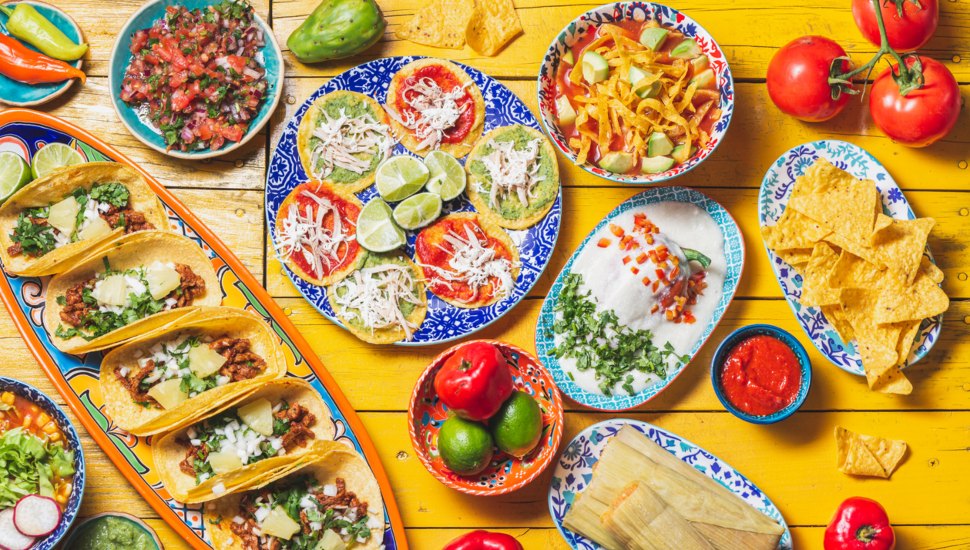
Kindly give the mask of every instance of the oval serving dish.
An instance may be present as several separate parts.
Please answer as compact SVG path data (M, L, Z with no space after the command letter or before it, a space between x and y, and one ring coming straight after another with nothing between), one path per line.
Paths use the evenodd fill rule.
M728 211L721 205L698 191L681 187L663 187L649 189L626 200L610 213L590 232L570 258L556 279L543 303L535 332L537 355L541 362L549 369L559 389L572 399L585 406L601 410L614 411L629 409L645 403L663 391L689 365L688 361L668 370L665 377L636 394L606 396L589 392L581 388L565 371L558 360L552 353L555 343L552 328L556 318L555 308L565 280L578 256L586 246L592 246L591 239L599 230L618 216L632 209L661 202L681 202L695 205L707 212L718 226L724 239L724 255L726 263L721 296L714 309L712 317L688 354L692 360L719 322L733 298L742 274L745 255L745 248L740 230Z
M802 175L820 157L858 178L874 181L882 201L883 211L889 216L899 219L912 219L916 217L903 193L883 165L865 150L855 145L837 140L821 140L797 146L787 151L774 162L765 174L759 194L759 219L761 228L775 224L782 214L788 202L796 178ZM853 342L844 342L818 307L801 307L799 300L801 296L802 278L791 266L766 247L768 257L782 291L799 324L813 344L828 360L845 371L862 376L864 372L860 355ZM942 325L942 315L923 320L918 330L914 345L903 368L922 360L937 341ZM928 247L925 254L932 260Z
M711 66L716 75L720 98L721 118L714 124L709 143L685 162L663 172L655 174L616 174L588 163L578 164L582 169L596 176L623 184L654 184L679 176L693 169L711 155L723 139L729 127L735 105L733 76L723 51L710 34L690 17L675 9L661 4L649 2L613 2L589 10L568 24L551 43L542 61L538 77L538 102L540 117L552 141L571 162L576 163L577 153L568 146L568 140L560 130L556 118L555 104L557 96L556 76L563 56L572 46L596 30L602 24L633 20L638 21L655 20L663 26L682 32L688 38L694 38L704 54L709 57Z
M786 529L778 545L778 550L791 550L793 545L790 531L779 510L763 492L749 480L719 458L689 441L649 423L630 419L610 419L593 425L581 432L567 445L555 467L548 495L548 504L552 519L562 536L571 547L578 550L602 550L601 546L563 527L563 519L578 493L585 489L593 473L593 468L607 443L622 427L630 425L677 458L692 465L695 469L718 482L758 511L781 524Z

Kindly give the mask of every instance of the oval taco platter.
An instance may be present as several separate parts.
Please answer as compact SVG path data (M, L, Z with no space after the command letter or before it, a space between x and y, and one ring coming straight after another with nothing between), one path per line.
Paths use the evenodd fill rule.
M874 181L880 196L884 213L896 219L912 219L917 218L905 196L883 165L868 152L853 144L837 140L821 140L797 146L782 154L765 173L759 196L759 221L762 228L776 223L783 213L795 182L818 158L823 158L857 178ZM860 376L865 374L860 356L854 342L845 343L818 307L804 307L799 303L803 279L790 265L766 247L768 257L782 291L799 324L820 353L841 369ZM913 364L925 357L938 339L942 324L942 315L922 320L913 347L904 366ZM934 261L928 247L924 254Z
M333 439L362 454L380 486L385 509L382 541L386 549L407 548L403 527L389 483L375 449L358 417L316 355L279 307L229 249L177 199L147 173L104 142L82 130L53 116L23 109L11 109L0 113L0 150L14 150L28 160L45 144L57 142L66 144L78 151L87 161L113 161L128 164L144 176L165 207L172 230L196 242L209 258L218 276L218 291L222 296L222 305L248 310L267 321L285 358L288 374L306 380L321 397L330 416L320 421L331 423ZM119 428L106 412L98 377L102 352L72 355L54 348L44 320L45 294L50 278L9 276L5 274L0 280L0 297L31 351L91 436L138 492L172 528L194 548L209 548L212 544L207 513L201 504L185 504L174 500L161 482L159 472L155 465L149 438L136 437Z

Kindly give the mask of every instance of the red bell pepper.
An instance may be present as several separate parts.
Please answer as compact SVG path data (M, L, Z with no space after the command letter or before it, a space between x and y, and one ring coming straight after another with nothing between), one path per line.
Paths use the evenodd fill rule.
M824 550L893 550L895 546L895 536L886 511L878 502L864 497L851 497L842 503L825 531Z
M502 533L498 533L481 530L476 530L461 536L453 540L444 546L442 550L523 550L523 545L510 535Z
M460 417L475 421L483 421L494 415L513 391L513 381L504 356L497 347L486 342L476 341L461 346L447 359L435 377L434 384L435 391L443 403Z

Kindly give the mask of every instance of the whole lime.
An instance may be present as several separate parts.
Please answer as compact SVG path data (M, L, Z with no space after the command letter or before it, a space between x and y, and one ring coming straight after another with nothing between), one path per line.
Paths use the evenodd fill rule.
M438 449L441 457L447 467L459 475L474 475L484 470L488 465L493 455L493 443L492 436L483 424L453 416L443 423L438 433Z
M523 457L535 448L542 436L542 414L538 403L527 393L520 391L516 391L506 400L489 422L492 435L498 448L504 452L519 458Z

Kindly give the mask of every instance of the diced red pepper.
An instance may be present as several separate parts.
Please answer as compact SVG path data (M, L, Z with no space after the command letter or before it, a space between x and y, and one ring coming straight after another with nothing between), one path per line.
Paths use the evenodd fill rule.
M634 275L638 275L639 271L639 270L640 269L635 266L631 266L631 271Z
M648 259L647 254L642 252L636 258L637 263L642 264Z
M601 248L606 248L610 246L611 242L608 238L602 238L598 241L597 246Z

